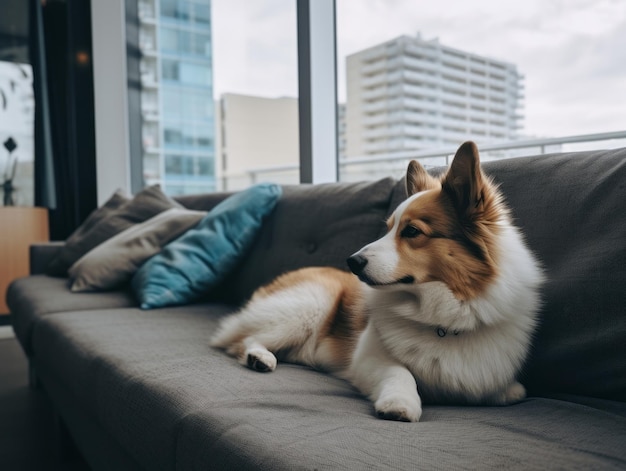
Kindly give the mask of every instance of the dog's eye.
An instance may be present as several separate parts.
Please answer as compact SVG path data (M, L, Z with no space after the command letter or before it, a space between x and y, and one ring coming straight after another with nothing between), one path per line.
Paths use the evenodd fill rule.
M402 230L401 235L401 237L406 238L414 238L418 236L423 232L414 226L408 225Z

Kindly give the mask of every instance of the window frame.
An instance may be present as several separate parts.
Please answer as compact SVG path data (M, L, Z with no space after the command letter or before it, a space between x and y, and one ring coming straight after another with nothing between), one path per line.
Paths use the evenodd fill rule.
M143 186L143 153L141 142L140 88L141 84L138 71L139 36L137 27L132 28L138 14L138 0L109 0L105 2L93 2L92 17L95 109L96 121L98 204L103 204L114 190L120 188L129 193L137 193ZM295 0L297 8L300 154L300 183L321 183L338 181L337 62L336 55L336 0Z

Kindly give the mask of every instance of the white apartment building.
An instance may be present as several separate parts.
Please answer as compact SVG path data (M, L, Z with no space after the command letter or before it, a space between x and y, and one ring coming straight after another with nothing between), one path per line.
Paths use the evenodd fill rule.
M216 176L218 190L237 190L262 181L272 181L285 184L297 184L299 180L299 133L298 98L290 97L279 97L275 98L229 93L224 93L216 104L215 116L216 122ZM340 160L345 157L345 104L337 104L338 126L338 152Z
M346 158L362 156L384 155L436 147L452 147L471 138L479 143L514 140L521 129L523 78L514 64L477 55L442 45L437 39L424 41L419 34L415 37L403 36L351 55L347 57Z
M216 130L216 174L218 190L238 190L262 181L272 181L280 183L297 183L299 178L298 164L299 160L299 136L298 99L291 97L271 98L230 93L224 93L216 104L215 114Z

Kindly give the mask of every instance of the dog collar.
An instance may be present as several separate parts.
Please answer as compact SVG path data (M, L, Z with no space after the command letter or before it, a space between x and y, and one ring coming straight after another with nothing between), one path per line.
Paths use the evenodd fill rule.
M435 331L440 338L441 338L445 337L448 333L448 329L441 326L438 326L435 330ZM460 334L460 330L456 329L455 328L452 332L453 336L457 336Z

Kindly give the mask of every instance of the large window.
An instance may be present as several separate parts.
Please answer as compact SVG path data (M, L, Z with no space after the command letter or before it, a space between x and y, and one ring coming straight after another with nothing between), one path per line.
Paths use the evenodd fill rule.
M299 161L298 136L298 100L296 6L295 0L212 0L214 49L214 85L216 105L216 170L219 188L227 190L240 189L260 180L268 180L284 183L296 183L300 180L297 167ZM277 170L287 166L288 170Z
M626 3L606 0L584 3L507 2L443 0L439 2L359 0L336 0L336 22L328 20L310 48L314 51L325 38L337 36L337 116L339 179L359 180L401 175L410 158L419 158L426 165L444 165L453 149L466 139L475 140L484 151L483 159L506 158L523 154L625 145L626 121L626 56L620 44L625 43ZM300 179L299 114L304 112L298 97L298 42L296 0L139 0L141 24L144 173L146 183L161 182L170 193L239 189L261 180L296 184ZM313 113L317 103L312 103L305 113ZM176 168L176 184L170 182Z
M216 190L230 190L245 187L257 181L257 174L249 170L263 168L263 180L298 183L298 107L296 5L293 0L139 0L139 11L142 84L141 99L142 121L143 179L146 184L160 183L169 194L194 193ZM267 169L283 166L290 169L267 173Z
M442 150L437 157L435 149L450 150L469 138L486 147L511 142L543 140L548 143L516 150L499 150L484 153L484 158L500 158L546 150L555 151L581 148L551 138L626 130L626 58L622 44L626 44L626 3L606 1L588 2L494 2L489 0L424 2L411 0L398 0L393 2L337 0L338 84L338 104L343 121L340 125L340 177L345 180L376 178L385 173L401 174L409 158L424 155L424 164L445 165L446 153ZM586 143L587 147L621 146L626 141Z

